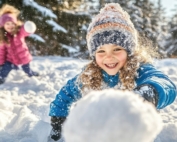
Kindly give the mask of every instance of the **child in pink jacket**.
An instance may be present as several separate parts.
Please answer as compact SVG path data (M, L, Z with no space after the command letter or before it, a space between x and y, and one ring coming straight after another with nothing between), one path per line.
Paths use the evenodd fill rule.
M34 76L38 76L39 74L38 73L31 70L30 66L30 62L32 59L32 57L25 42L25 37L26 37L35 32L36 28L36 26L33 22L29 21L28 21L23 24L19 21L18 22L17 17L20 12L15 8L9 5L5 5L0 11L0 64L1 68L0 73L0 84L4 83L5 79L8 75L11 70L13 69L17 69L20 64L23 70L29 77Z

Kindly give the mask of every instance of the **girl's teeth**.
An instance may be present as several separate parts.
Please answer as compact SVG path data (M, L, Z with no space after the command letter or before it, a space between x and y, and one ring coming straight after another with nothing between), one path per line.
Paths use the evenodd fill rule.
M105 64L109 67L113 67L117 64Z

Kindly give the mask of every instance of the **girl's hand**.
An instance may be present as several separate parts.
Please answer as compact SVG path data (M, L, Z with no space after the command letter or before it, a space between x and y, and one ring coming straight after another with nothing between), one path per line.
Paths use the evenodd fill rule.
M146 84L142 84L144 85L141 85L135 88L134 91L136 93L141 95L146 101L150 102L156 106L157 106L158 102L158 94L154 87L152 85Z
M52 128L50 136L50 138L56 141L60 139L61 137L62 125L66 119L65 117L57 117L53 116L52 118L51 116L51 124Z

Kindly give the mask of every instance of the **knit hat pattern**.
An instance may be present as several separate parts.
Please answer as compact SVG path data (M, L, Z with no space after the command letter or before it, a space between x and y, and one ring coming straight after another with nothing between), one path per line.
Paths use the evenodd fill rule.
M4 14L0 17L0 27L3 27L6 22L10 21L16 24L17 22L17 17L16 19L15 15L8 13Z
M133 24L130 19L130 17L127 12L122 9L118 3L111 3L107 4L101 9L99 14L94 17L88 28L87 37L86 36L88 49L90 53L90 56L93 57L95 56L95 51L105 44L114 44L122 47L127 51L128 55L134 54L133 53L133 52L137 44L137 32Z

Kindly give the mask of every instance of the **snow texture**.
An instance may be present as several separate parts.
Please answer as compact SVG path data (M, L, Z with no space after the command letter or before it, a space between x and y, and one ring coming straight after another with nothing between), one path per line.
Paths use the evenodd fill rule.
M41 6L33 0L23 0L23 4L27 6L30 6L34 8L39 10L44 16L52 17L53 18L57 18L57 16L49 9L45 7Z
M107 89L107 90L91 92L87 96L80 100L72 110L64 126L63 132L65 140L65 142L125 142L139 142L137 141L144 142L150 142L155 139L156 136L160 131L162 127L162 122L161 117L153 106L152 104L143 102L142 98L139 97L139 95L135 95L134 93L126 91L120 91L111 89Z
M49 25L53 26L53 31L61 31L65 33L67 33L67 30L52 20L47 20L46 23L51 24Z
M45 41L42 37L36 34L31 34L30 37L33 38L33 39L44 43Z

